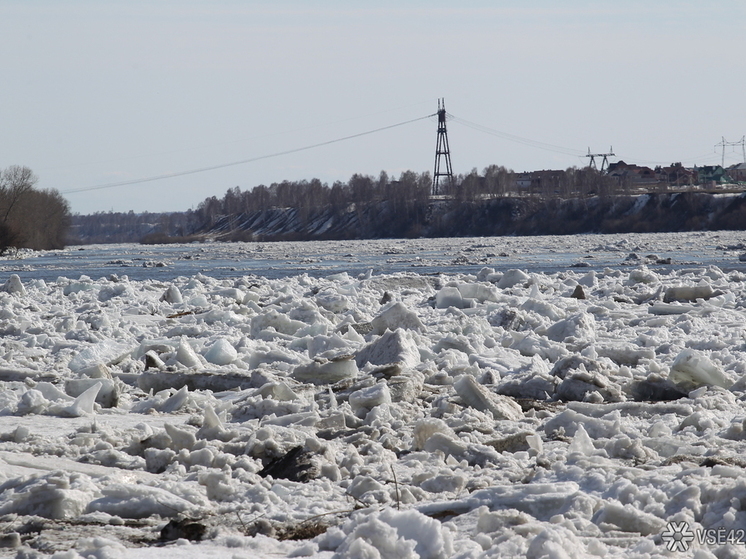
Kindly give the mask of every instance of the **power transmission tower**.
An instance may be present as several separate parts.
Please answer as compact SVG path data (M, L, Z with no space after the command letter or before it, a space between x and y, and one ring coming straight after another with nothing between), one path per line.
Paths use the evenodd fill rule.
M611 146L608 153L595 154L591 154L589 147L586 157L590 158L589 167L592 167L598 170L595 160L596 157L603 157L600 171L602 174L609 164L608 157L612 157L616 155L613 153L613 149Z
M440 177L447 177L449 186L453 181L453 175L446 123L446 112L444 99L438 99L438 124L433 183L432 193L436 195L440 193ZM445 157L445 170L441 172L441 159Z
M722 152L721 167L725 168L724 164L725 152L726 146L736 146L740 145L742 148L743 158L743 162L746 163L746 136L743 136L740 141L732 142L727 142L723 136L722 139L715 147L722 147Z

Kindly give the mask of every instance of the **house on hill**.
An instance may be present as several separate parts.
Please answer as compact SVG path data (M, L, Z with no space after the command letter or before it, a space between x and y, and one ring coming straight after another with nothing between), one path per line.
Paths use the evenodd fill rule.
M694 169L697 173L698 184L704 187L725 184L731 182L731 179L723 167L719 165L709 166L695 167Z
M536 192L553 193L559 191L565 181L566 175L566 171L560 170L542 170L540 171L526 172L519 175L516 180L516 184L520 188L526 189L532 192Z
M649 167L632 164L628 164L621 160L617 162L609 164L607 171L607 175L615 178L622 183L627 183L633 186L651 186L658 183L658 178L655 171Z
M739 164L728 167L727 173L733 181L738 182L746 182L746 162Z
M692 169L684 167L681 163L675 163L667 167L657 167L655 169L659 182L662 182L674 187L690 186L697 183L697 173Z

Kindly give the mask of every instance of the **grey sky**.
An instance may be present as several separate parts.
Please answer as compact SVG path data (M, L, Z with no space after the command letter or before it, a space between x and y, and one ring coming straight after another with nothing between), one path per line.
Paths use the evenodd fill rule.
M3 0L0 5L0 168L15 164L30 166L40 178L39 187L60 189L75 212L187 210L211 195L221 197L227 189L297 179L346 180L354 173L397 175L407 169L432 172L436 134L434 119L307 151L170 179L71 194L71 190L222 165L320 143L435 113L439 96L453 115L495 130L567 149L547 151L475 130L455 121L448 124L454 170L461 174L496 163L518 171L586 165L585 150L606 151L612 144L617 157L629 162L711 164L721 162L714 146L723 137L734 142L746 134L743 109L746 4L742 1L500 1L486 2L226 1L101 1ZM727 150L726 163L740 162L742 151Z

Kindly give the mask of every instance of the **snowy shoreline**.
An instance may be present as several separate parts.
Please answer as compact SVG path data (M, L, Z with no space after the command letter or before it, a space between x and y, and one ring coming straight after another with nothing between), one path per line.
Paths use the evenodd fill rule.
M549 273L484 268L477 274L422 275L411 273L313 276L212 278L201 274L164 281L120 278L31 280L11 276L0 293L0 383L0 543L11 557L84 557L409 557L413 558L671 556L667 544L704 558L744 553L738 542L711 545L696 538L705 531L746 526L745 438L746 356L746 273L705 266L655 271L642 265L626 269L572 270ZM686 537L671 544L671 529Z

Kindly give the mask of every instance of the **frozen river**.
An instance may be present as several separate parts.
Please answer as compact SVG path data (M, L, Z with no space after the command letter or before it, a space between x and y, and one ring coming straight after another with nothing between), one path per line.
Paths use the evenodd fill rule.
M227 557L341 559L483 559L487 557L673 557L744 557L746 437L746 265L742 232L606 236L472 238L328 242L86 246L41 253L26 252L0 260L0 334L0 547L17 557L142 559Z
M342 271L354 275L371 271L375 274L411 271L421 274L448 273L475 273L485 266L499 271L514 268L550 273L570 268L602 269L607 268L623 269L644 264L663 272L667 269L714 264L725 271L746 269L746 262L740 262L738 256L745 252L744 232L716 232L517 237L443 238L435 239L286 242L266 243L212 243L177 245L149 245L124 244L71 247L61 251L27 252L0 260L0 270L5 274L18 273L24 280L33 279L55 280L60 277L76 278L83 274L95 279L114 274L136 280L158 279L165 281L200 273L217 279L254 274L274 279L306 273L317 278Z

